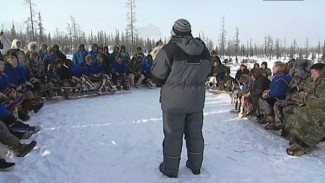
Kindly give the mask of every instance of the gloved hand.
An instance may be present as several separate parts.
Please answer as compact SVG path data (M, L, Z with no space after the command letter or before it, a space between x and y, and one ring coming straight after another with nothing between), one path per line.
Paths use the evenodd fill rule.
M307 93L303 92L298 92L300 93L294 94L292 96L292 100L293 100L299 103L303 103L303 105L306 101Z

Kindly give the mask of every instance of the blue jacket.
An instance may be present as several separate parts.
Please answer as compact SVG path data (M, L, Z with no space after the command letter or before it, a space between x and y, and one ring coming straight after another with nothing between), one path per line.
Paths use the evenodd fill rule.
M12 84L16 86L23 84L25 84L27 80L26 77L26 71L24 67L19 64L18 64L16 68L7 67L6 66L4 70L5 72L8 76L10 84Z
M3 120L10 116L11 112L5 107L0 103L0 120Z
M79 78L81 77L83 71L83 67L80 65L73 63L72 64L70 67L70 72L72 76L75 76Z
M88 54L88 53L87 51L83 51L83 52L78 51L74 53L73 56L73 63L78 64L82 66L85 64L85 58Z
M118 62L114 62L114 63L112 67L112 73L117 74L115 73L119 73L121 75L124 73L128 74L127 73L127 68L125 64L123 62L119 64Z
M145 59L143 59L141 64L142 70L142 72L145 72L145 70L148 74L150 72L152 65L152 61L148 61L148 62L145 61L146 57L143 58Z
M82 69L82 73L88 76L91 76L95 74L100 74L98 73L103 74L104 72L102 66L97 62L95 62L91 65L85 64Z
M60 79L57 73L55 72L48 72L47 75L48 81L53 82L55 84L59 84ZM56 82L54 81L52 80L56 80Z
M8 88L10 87L10 83L8 75L5 74L5 73L1 73L3 74L0 74L0 92L2 92Z
M43 65L46 72L47 70L47 66L50 64L55 64L55 60L59 57L55 54L53 55L49 55L49 54L45 56L43 60Z
M92 59L97 60L97 55L101 52L96 51L98 52L90 51L89 54L94 58Z
M271 97L276 98L280 100L282 100L286 98L286 91L288 87L291 80L291 79L288 75L284 74L278 74L280 75L275 75L271 82L270 86L270 90L269 95Z

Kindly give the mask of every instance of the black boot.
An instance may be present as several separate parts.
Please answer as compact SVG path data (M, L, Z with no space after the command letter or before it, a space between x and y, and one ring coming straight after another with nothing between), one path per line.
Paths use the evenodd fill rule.
M190 169L191 170L193 174L197 175L200 174L200 169L192 169L189 163L189 161L186 161L186 167Z
M21 110L18 111L18 115L19 119L21 119L23 121L28 121L30 118L27 112L27 111L21 109Z
M38 103L33 106L33 111L36 113L43 107L44 103L42 102Z
M5 171L9 170L15 166L15 163L10 162L6 162L6 160L2 158L0 160L0 171Z
M29 153L36 145L37 144L36 141L33 141L29 144L20 144L19 147L14 150L16 156L19 157L23 157Z
M161 173L162 173L168 177L171 178L177 178L177 173L175 173L167 172L165 167L164 163L161 163L159 167Z

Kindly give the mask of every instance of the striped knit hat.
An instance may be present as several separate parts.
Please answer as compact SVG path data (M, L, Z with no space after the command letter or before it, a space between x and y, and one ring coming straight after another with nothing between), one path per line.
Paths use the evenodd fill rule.
M176 20L174 24L172 29L176 35L186 36L187 35L191 35L191 26L189 22L187 20L183 19L180 19Z

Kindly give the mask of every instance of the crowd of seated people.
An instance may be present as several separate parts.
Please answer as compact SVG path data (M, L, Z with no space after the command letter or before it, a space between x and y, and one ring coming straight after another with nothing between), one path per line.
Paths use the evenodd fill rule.
M20 40L14 39L10 49L4 52L4 56L0 58L0 132L0 143L5 145L19 157L25 156L36 144L36 140L28 144L23 144L18 141L21 139L27 139L42 129L40 126L30 126L24 122L29 121L31 112L37 113L44 106L44 100L56 100L63 97L68 99L75 95L90 93L97 95L113 93L117 90L130 90L131 86L139 89L140 85L150 88L156 87L151 81L151 68L153 60L151 54L145 55L140 46L131 59L130 55L126 50L125 46L121 45L121 50L116 45L113 52L109 53L108 46L101 46L97 44L93 44L91 50L87 51L84 44L80 44L77 51L73 55L72 59L68 59L66 55L60 51L60 47L57 43L50 47L44 43L40 45L39 50L37 42L30 42L25 51ZM4 159L0 157L0 170L6 170L14 165L14 163L8 162Z
M270 81L270 73L267 68L267 63L263 61L261 69L257 66L248 73L242 64L240 76L238 76L241 87L240 94L235 105L235 109L230 111L239 113L239 117L252 116L256 116L256 122L265 125L265 130L272 130L276 131L281 130L281 135L289 140L289 145L286 150L287 154L294 156L300 156L309 152L316 145L324 139L325 135L325 69L323 63L319 63L313 64L311 60L299 58L295 60L290 60L287 64L280 61L275 62L272 70L273 76Z

